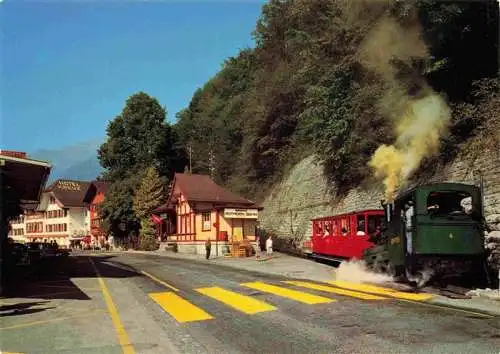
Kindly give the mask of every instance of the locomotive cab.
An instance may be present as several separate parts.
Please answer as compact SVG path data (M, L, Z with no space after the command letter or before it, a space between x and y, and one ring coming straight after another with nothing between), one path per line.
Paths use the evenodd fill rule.
M402 276L408 280L423 284L431 278L439 278L449 276L459 276L482 269L485 256L483 233L481 194L479 188L471 185L452 183L437 183L418 187L399 196L393 203L383 204L386 219L388 227L377 246L365 253L365 259L369 267L387 272L397 277Z

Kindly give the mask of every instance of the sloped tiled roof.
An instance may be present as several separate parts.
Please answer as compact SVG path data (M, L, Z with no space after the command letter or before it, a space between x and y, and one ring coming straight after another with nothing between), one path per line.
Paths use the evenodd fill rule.
M110 182L100 181L92 181L90 184L86 194L84 198L84 202L86 203L90 203L97 193L101 193L106 194L106 193L108 189L111 184Z
M174 203L170 202L164 203L166 204L161 205L152 211L152 213L157 214L166 213L164 212L171 211L175 211L175 207Z
M253 202L230 191L216 184L208 175L194 174L189 174L175 173L173 184L178 186L180 190L184 193L188 201L217 203L224 204L231 204L237 206L255 206L254 202Z
M46 192L52 192L59 202L65 207L80 207L84 206L85 197L90 186L92 182L61 179L59 179L50 185L46 190Z
M110 182L100 181L92 181L91 183L95 186L97 190L95 191L98 193L106 193L108 189L111 184Z

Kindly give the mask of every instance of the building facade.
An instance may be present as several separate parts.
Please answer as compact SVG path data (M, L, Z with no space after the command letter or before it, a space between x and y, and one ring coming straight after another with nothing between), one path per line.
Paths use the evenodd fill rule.
M205 250L205 243L209 238L212 242L212 248L215 255L219 255L228 252L230 244L246 240L255 244L258 215L262 207L257 206L254 202L237 195L218 185L207 175L186 174L177 173L174 177L170 190L168 200L161 210L172 209L170 214L175 216L175 233L168 235L168 240L177 242L179 252L204 254Z
M38 207L34 209L25 209L23 214L11 221L9 236L19 242L48 242L55 241L60 246L65 247L69 247L73 241L81 240L90 235L90 213L85 201L91 182L68 180L57 180L52 184L42 193Z
M90 185L85 198L85 202L88 208L89 212L89 218L91 241L92 244L101 245L107 240L107 236L103 228L103 223L101 210L103 201L104 202L106 193L110 184L111 183L100 181L93 181Z

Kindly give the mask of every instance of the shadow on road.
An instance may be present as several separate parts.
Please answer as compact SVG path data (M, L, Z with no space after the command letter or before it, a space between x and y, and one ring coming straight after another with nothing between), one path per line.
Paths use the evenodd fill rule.
M4 289L2 299L14 298L18 299L59 299L82 300L90 300L89 296L73 282L74 279L81 278L97 278L97 274L90 260L92 259L97 267L101 276L105 278L124 278L140 276L140 274L123 267L117 267L106 264L106 260L115 257L112 255L105 255L93 256L88 255L82 256L59 257L43 261L33 265L14 267L11 271L8 284ZM15 313L21 314L21 311L28 311L27 308L22 309L20 307ZM25 306L30 303L20 303L19 306ZM100 287L96 281L95 288Z
M33 307L36 307L46 305L50 301L36 301L38 302L17 303L19 304L4 305L0 306L0 317L16 316L19 315L31 314L44 311L46 310L56 308L52 307L38 308L34 309Z

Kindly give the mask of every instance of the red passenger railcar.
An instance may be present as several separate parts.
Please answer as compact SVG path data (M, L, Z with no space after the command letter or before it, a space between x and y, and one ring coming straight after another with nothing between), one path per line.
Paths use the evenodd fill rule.
M333 216L318 218L312 220L312 253L313 257L338 259L361 259L363 255L364 250L375 245L369 241L370 237L380 232L383 227L384 219L384 210L365 210L360 211Z

